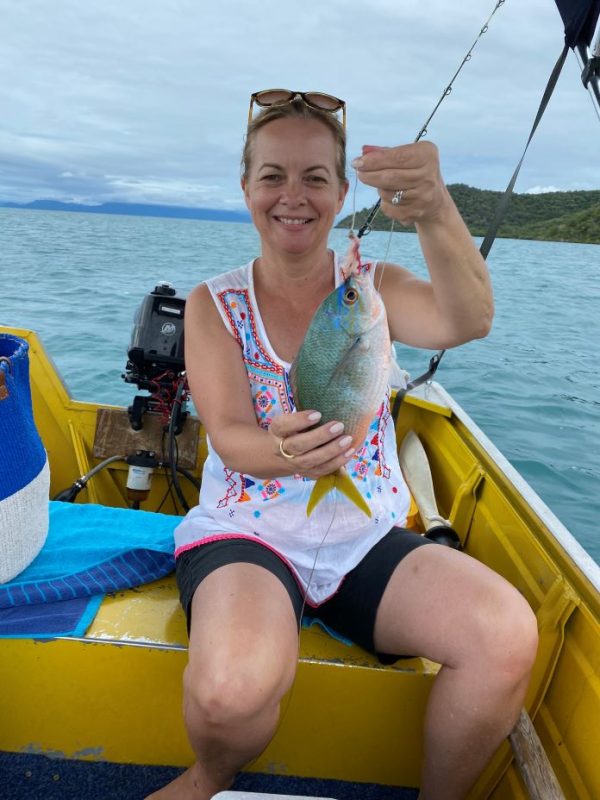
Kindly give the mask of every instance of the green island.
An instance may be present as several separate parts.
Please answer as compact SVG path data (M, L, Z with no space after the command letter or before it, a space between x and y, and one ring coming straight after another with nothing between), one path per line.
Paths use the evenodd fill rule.
M600 244L600 190L578 191L561 191L536 194L514 193L497 236L506 238L572 242ZM483 190L463 184L449 184L448 189L473 236L484 236L494 216L495 210L503 193L499 191ZM372 230L390 230L391 220L380 212L372 224ZM354 228L358 229L365 220L370 207L357 212ZM400 232L415 232L414 226L402 226L395 222L394 230ZM340 221L336 227L349 228L352 218L351 214Z

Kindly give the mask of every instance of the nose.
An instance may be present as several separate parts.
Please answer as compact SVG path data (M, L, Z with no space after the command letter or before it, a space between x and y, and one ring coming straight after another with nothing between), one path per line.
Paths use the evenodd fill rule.
M288 180L283 187L281 197L281 202L293 206L302 204L305 200L303 189L303 183L299 180Z

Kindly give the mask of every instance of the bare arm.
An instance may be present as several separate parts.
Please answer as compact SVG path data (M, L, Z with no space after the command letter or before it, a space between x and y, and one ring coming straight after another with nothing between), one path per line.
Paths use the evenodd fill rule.
M404 224L415 223L430 276L430 282L420 280L401 267L386 265L383 271L381 290L387 310L392 338L413 346L432 348L451 347L488 334L493 316L493 297L487 267L443 182L440 172L437 148L428 141L394 148L368 148L359 161L359 177L364 182L377 187L382 200L382 209L386 215ZM397 189L402 189L402 198L397 206L390 201Z
M309 410L274 418L270 431L265 431L257 423L248 379L239 344L226 328L206 286L200 284L191 294L186 303L185 326L185 358L189 384L194 402L212 444L224 463L237 472L268 478L301 474L307 477L318 477L334 471L349 460L350 454L344 455L350 445L340 431L331 432L332 423L308 430L316 424ZM280 439L286 439L285 450L296 458L284 459L279 450Z

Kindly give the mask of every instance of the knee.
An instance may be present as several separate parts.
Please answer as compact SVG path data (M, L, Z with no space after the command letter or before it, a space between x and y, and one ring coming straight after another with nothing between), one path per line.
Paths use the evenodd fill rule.
M287 687L287 683L283 677L272 672L265 674L253 669L252 666L235 664L215 665L188 665L184 673L184 707L186 718L195 720L205 727L224 730L244 723L270 708L276 712L279 702Z
M519 682L529 676L536 657L538 645L538 633L536 617L528 603L516 589L508 584L490 601L484 623L484 631L479 642L480 651L487 664L490 673L513 682Z

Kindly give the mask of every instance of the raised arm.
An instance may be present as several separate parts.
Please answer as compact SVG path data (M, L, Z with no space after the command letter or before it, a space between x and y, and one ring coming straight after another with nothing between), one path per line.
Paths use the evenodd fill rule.
M225 327L207 287L202 284L193 290L186 303L185 324L185 362L192 398L212 445L225 465L237 472L264 478L268 478L301 474L307 477L319 477L334 471L347 461L349 457L344 455L350 444L341 445L344 436L343 432L330 430L332 425L324 425L311 430L318 420L312 419L310 410L275 417L269 431L262 429L257 423L248 378L239 344ZM279 449L280 439L286 440L285 451L295 456L294 459L283 458Z
M392 339L414 346L429 348L447 348L484 336L490 331L493 315L493 297L487 268L442 179L437 148L429 141L390 148L366 148L361 157L353 162L362 181L377 188L382 200L382 210L386 215L402 224L415 224L430 276L430 281L419 280L403 267L387 264L383 269L381 292L386 306ZM396 206L390 201L398 190L402 191L400 202Z

